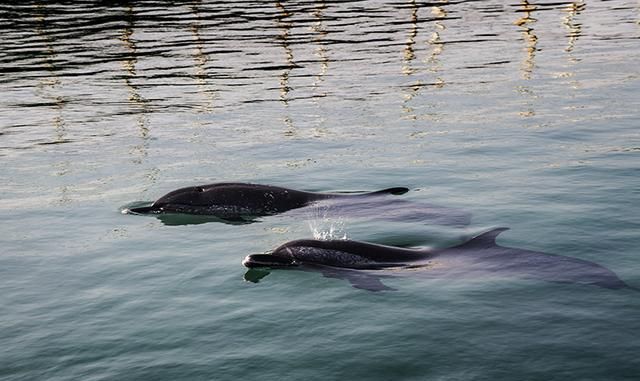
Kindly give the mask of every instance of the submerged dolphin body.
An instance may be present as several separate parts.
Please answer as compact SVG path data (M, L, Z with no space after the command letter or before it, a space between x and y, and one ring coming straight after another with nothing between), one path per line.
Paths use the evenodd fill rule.
M410 249L355 241L343 240L322 241L316 240L298 240L285 243L269 254L251 254L244 259L243 265L250 268L249 272L257 268L298 268L303 270L318 271L328 277L348 280L354 287L375 291L391 289L380 281L381 277L398 274L403 269L420 269L422 274L435 277L446 277L465 278L473 275L487 277L503 275L513 275L523 278L562 283L589 284L610 289L630 288L611 271L604 267L592 262L575 258L497 245L495 241L496 237L508 228L498 228L477 236L459 245L442 249Z
M471 221L471 213L458 209L398 198L360 197L361 198L332 199L318 202L310 207L296 210L288 214L292 216L300 216L301 213L318 217L338 217L361 218L407 223L411 222L460 227L467 227Z
M279 187L266 185L242 183L217 183L213 184L186 187L175 190L159 198L151 206L129 209L136 214L151 214L174 213L213 216L230 221L249 219L256 217L282 213L292 209L301 208L321 200L352 198L358 198L391 194L396 195L407 193L409 188L401 187L390 188L374 192L349 194L331 193L318 193L301 191Z

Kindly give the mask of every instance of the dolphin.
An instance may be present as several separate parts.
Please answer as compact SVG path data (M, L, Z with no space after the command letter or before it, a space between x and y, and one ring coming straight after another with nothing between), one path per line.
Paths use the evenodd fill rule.
M349 280L353 287L372 291L391 290L379 280L386 276L395 275L404 270L416 270L433 277L446 277L465 278L471 275L487 277L510 275L528 279L534 279L560 283L588 284L610 289L631 288L612 271L596 263L576 258L516 248L500 246L496 242L496 237L509 228L497 228L476 236L461 244L449 248L431 249L412 249L348 240L311 240L307 239L291 241L278 247L270 253L248 255L241 263L250 269L244 279L256 281L265 275L256 274L255 269L264 268L295 268L308 271L319 271L327 277Z
M342 217L373 218L399 222L427 222L432 224L463 227L469 225L472 216L469 212L454 208L444 207L426 203L383 197L387 195L402 195L410 190L404 187L394 187L372 192L344 193L319 193L302 191L267 185L240 183L218 183L213 184L187 187L175 190L161 197L151 204L137 202L123 208L122 214L149 214L154 215L167 225L200 224L210 222L221 222L231 224L244 224L256 222L256 218L288 212L288 216L295 218Z
M192 186L178 189L168 193L158 199L149 206L132 208L127 211L136 214L151 214L174 213L213 216L230 221L250 219L254 217L278 214L293 209L301 208L322 200L345 199L361 199L365 197L388 195L402 195L410 190L404 187L394 187L374 192L358 193L319 193L302 191L267 185L243 183L216 183L214 184Z

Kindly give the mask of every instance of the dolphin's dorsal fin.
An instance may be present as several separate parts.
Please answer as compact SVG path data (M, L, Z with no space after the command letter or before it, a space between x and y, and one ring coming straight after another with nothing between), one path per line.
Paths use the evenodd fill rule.
M394 188L389 188L381 190L368 193L366 194L369 195L379 195L383 194L400 195L407 193L409 189L405 187L392 187Z
M510 229L505 227L499 227L478 235L470 239L464 243L458 246L460 247L464 246L466 248L473 248L477 249L490 247L497 246L496 241L497 236L501 233Z

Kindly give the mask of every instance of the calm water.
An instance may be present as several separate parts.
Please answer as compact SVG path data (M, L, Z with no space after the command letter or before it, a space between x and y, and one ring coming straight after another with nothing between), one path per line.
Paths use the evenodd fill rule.
M635 0L591 1L304 1L260 2L149 1L5 2L0 5L0 218L0 377L4 380L355 380L636 380L640 372L640 292L517 279L429 279L415 275L384 280L398 291L375 293L354 289L346 282L307 272L274 271L258 283L245 282L241 259L249 253L263 252L289 240L330 232L359 240L412 246L450 245L497 225L512 228L498 238L501 244L591 260L611 269L629 284L640 288L640 6ZM121 208L133 202L150 201L177 187L220 181L252 181L314 191L369 190L405 185L413 190L401 198L465 210L474 215L468 228L308 214L307 218L269 217L256 224L166 224L155 218L120 214Z

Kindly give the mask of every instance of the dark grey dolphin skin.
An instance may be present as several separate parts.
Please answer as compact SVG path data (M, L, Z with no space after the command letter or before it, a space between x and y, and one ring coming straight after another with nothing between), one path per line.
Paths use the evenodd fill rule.
M150 214L173 213L214 216L228 220L235 220L276 214L303 207L321 200L349 198L360 198L368 196L385 195L389 194L396 195L407 193L409 189L404 187L396 187L368 193L318 193L301 191L268 185L241 183L218 183L212 184L187 187L175 190L159 198L151 206L129 209L136 214Z
M498 228L477 236L459 245L442 249L411 249L347 240L298 240L285 243L268 254L251 254L244 259L243 265L251 269L262 268L298 268L304 270L319 271L328 277L346 279L355 287L375 291L391 289L380 282L380 276L393 275L404 269L420 269L422 273L436 277L446 277L465 278L471 275L489 277L504 274L529 279L537 279L552 282L565 283L588 284L610 289L632 288L618 278L616 274L604 267L590 261L516 248L499 246L495 241L496 237L508 228Z

